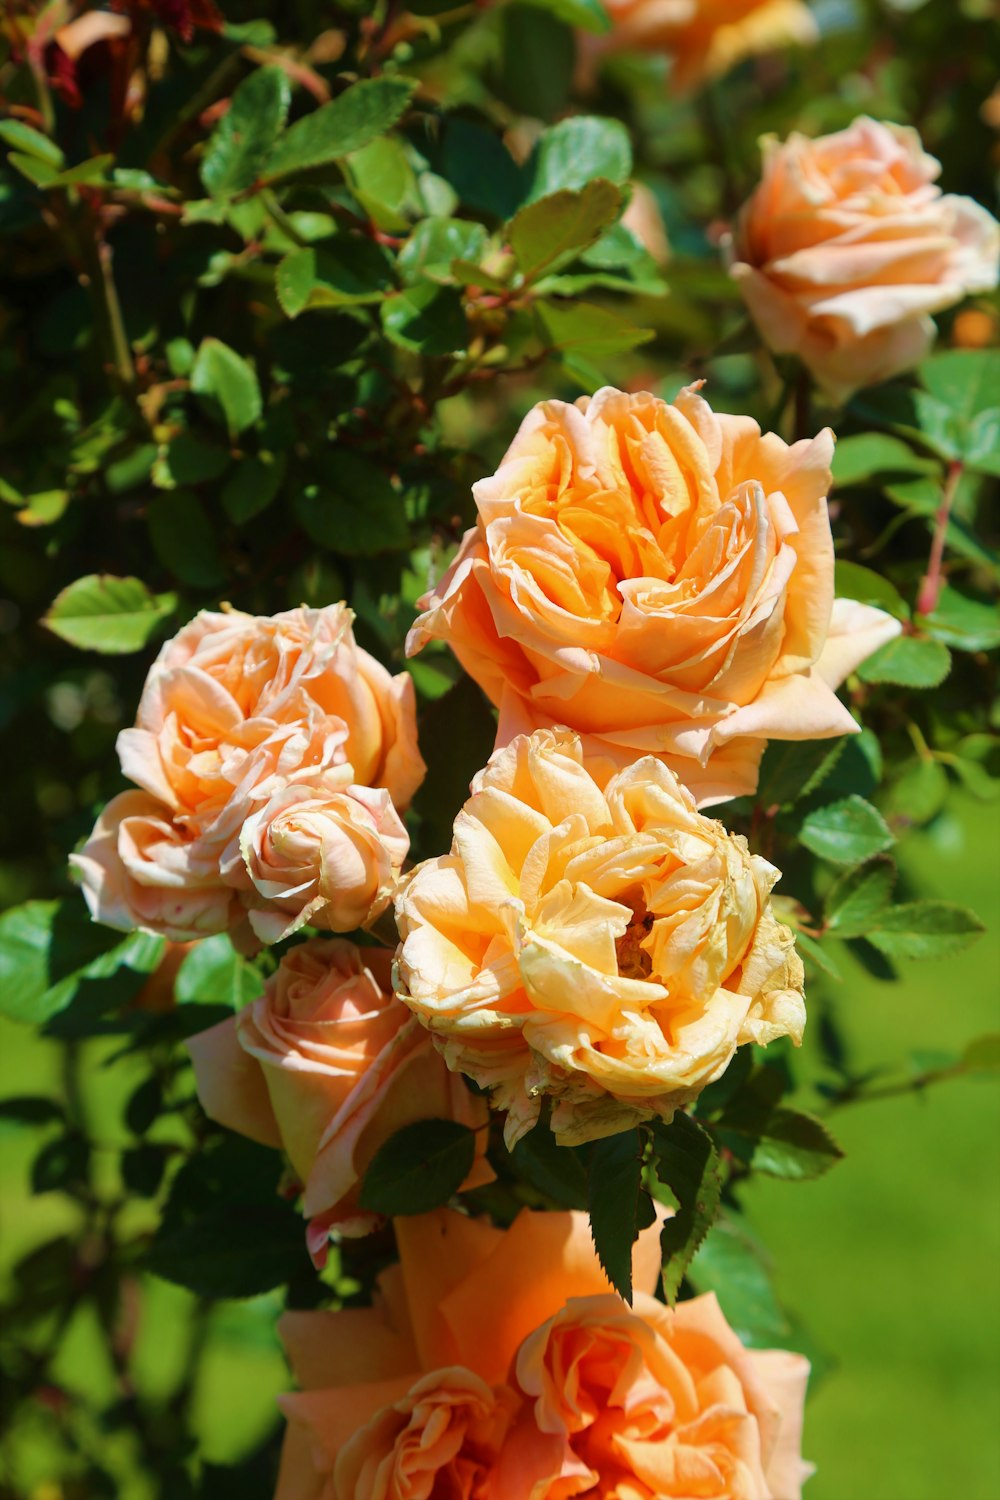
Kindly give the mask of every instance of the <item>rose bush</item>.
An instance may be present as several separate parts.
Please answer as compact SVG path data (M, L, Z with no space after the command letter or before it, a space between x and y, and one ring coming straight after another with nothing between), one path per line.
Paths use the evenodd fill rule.
M260 997L238 1015L198 1034L189 1043L202 1104L209 1116L252 1139L285 1151L299 1182L311 1253L322 1261L331 1228L341 1235L366 1235L379 1219L358 1206L358 1189L365 1170L381 1144L406 1123L434 1117L452 1119L476 1129L486 1124L486 1109L444 1065L425 1032L393 996L390 979L391 951L377 948L360 949L343 939L312 939L286 952ZM479 1158L469 1185L490 1179L482 1157L485 1141L479 1136Z
M281 1398L288 1425L276 1500L418 1500L444 1493L468 1500L549 1500L578 1494L617 1500L643 1496L797 1500L808 1469L801 1459L801 1423L808 1364L800 1355L744 1349L709 1294L670 1310L649 1295L659 1273L658 1224L642 1235L635 1249L636 1299L632 1310L610 1293L581 1214L539 1214L524 1210L506 1232L447 1211L397 1222L401 1264L380 1277L377 1305L366 1310L285 1314L281 1333L303 1391Z
M819 738L853 732L858 727L833 691L858 664L899 630L899 623L875 608L834 598L834 554L827 507L833 440L830 432L790 446L746 418L715 414L693 386L669 404L647 393L631 395L608 388L573 404L543 401L528 414L496 474L474 486L479 517L442 580L424 599L407 643L411 654L435 638L447 641L464 667L500 708L499 743L539 725L564 723L584 736L589 755L615 767L648 753L660 756L704 804L754 791L765 740Z
M472 796L457 817L451 854L424 862L409 875L397 898L399 994L435 1035L449 1063L492 1090L494 1103L507 1111L506 1140L513 1145L537 1120L543 1095L553 1096L552 1130L566 1144L611 1134L656 1115L666 1119L724 1071L739 1045L789 1036L798 1044L804 1027L803 971L790 930L776 921L767 896L779 873L721 825L698 813L690 795L659 761L643 758L600 788L585 765L580 739L567 731L536 731L501 750L473 783Z
M970 198L943 193L937 183L941 165L925 151L915 129L861 117L846 129L812 140L796 132L783 142L774 137L765 138L762 180L740 214L731 272L764 339L776 352L797 354L835 400L916 365L931 345L936 331L930 315L954 305L969 294L995 289L1000 271L1000 226L987 210Z

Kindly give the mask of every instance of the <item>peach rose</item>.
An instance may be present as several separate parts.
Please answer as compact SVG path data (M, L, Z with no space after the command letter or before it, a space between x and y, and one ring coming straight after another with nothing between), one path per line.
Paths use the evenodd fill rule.
M764 339L777 352L798 354L832 398L842 399L861 386L876 383L916 364L928 350L936 331L929 315L956 304L967 294L996 288L1000 263L1000 227L990 213L970 198L943 194L936 182L941 165L924 151L915 130L862 117L844 130L813 140L796 133L783 142L765 137L762 181L740 214L731 272Z
M443 1064L426 1033L391 992L391 953L386 949L360 948L343 939L312 939L286 952L260 998L237 1015L188 1040L201 1102L211 1118L262 1143L285 1151L303 1188L303 1211L310 1221L308 1239L314 1258L323 1259L330 1229L351 1237L367 1233L380 1221L358 1205L360 1179L379 1147L400 1127L426 1118L448 1118L478 1130L487 1120L487 1110ZM493 1178L483 1159L486 1133L482 1131L469 1187Z
M390 901L409 848L409 837L386 790L343 784L343 777L331 772L314 783L283 788L244 823L239 846L253 886L264 905L247 913L255 934L269 944L284 939L306 923L328 930L345 933L373 922Z
M819 30L805 0L605 0L613 31L606 37L586 40L588 51L665 52L673 61L671 81L678 91L691 88L726 72L745 57L794 44L815 43Z
M788 1035L798 1045L804 1028L803 972L791 931L775 920L768 894L780 873L721 825L699 813L690 795L663 764L649 756L614 776L602 791L583 762L580 737L558 729L516 738L473 780L472 795L456 819L451 854L421 863L403 882L396 906L401 942L396 965L396 990L434 1034L449 1064L492 1090L496 1106L507 1110L506 1137L509 1147L535 1124L544 1094L553 1096L552 1129L566 1145L613 1134L656 1115L665 1119L724 1072L739 1045Z
M276 1500L424 1500L437 1495L473 1500L552 1500L581 1494L601 1500L702 1496L730 1500L797 1500L807 1471L799 1452L807 1362L796 1354L744 1350L710 1295L668 1310L649 1295L659 1276L659 1223L642 1234L634 1250L635 1308L631 1311L611 1290L597 1261L585 1214L522 1211L506 1231L445 1210L396 1223L401 1263L381 1275L374 1308L286 1314L279 1328L303 1391L280 1398L288 1423Z
M311 782L338 766L354 784L385 789L397 807L404 809L426 770L417 748L413 684L405 672L393 677L354 642L347 606L336 604L320 610L302 608L265 618L235 612L202 612L162 648L147 677L135 726L120 733L118 747L123 773L143 790L142 813L134 800L127 805L130 829L143 817L141 858L114 837L114 827L125 828L115 799L81 855L74 858L93 917L114 926L149 929L180 940L231 927L243 916L234 891L254 891L238 846L244 822L286 786ZM136 884L148 889L140 900Z
M872 650L899 632L899 624L877 609L834 599L834 556L827 507L833 440L831 432L789 446L745 417L717 415L691 386L669 404L647 393L631 395L607 388L572 405L548 400L529 412L496 475L473 487L480 516L438 587L424 598L406 647L413 654L431 639L446 639L465 668L500 708L499 745L516 733L555 723L567 724L585 737L588 755L606 761L608 770L651 752L664 760L705 804L754 791L765 740L822 738L858 730L833 690Z

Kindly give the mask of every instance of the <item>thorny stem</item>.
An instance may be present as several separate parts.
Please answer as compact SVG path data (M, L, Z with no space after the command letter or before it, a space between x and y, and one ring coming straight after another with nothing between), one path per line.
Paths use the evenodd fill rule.
M942 584L942 567L946 534L959 483L963 472L962 460L955 460L949 466L942 493L942 499L936 518L927 571L922 581L916 603L917 612L922 615L931 615L936 608Z
M963 1075L966 1070L961 1061L945 1067L930 1069L910 1079L870 1089L861 1089L851 1084L828 1100L826 1108L818 1112L824 1115L831 1110L848 1104L873 1102L920 1092L929 1085Z

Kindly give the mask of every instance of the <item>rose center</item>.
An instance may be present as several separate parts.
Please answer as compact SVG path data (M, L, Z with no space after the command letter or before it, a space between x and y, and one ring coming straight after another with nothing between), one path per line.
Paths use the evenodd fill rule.
M634 914L624 933L616 942L616 949L619 973L621 977L636 979L648 979L652 971L652 962L649 954L641 945L651 930L654 919L647 911L641 899L634 908Z

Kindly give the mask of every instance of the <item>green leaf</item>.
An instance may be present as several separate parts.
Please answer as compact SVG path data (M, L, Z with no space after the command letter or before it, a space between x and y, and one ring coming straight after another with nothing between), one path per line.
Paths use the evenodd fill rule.
M985 930L983 923L971 910L956 904L934 900L922 900L895 905L880 915L866 935L868 941L891 959L926 959L952 956L970 946Z
M251 1200L245 1207L227 1193L217 1204L207 1208L192 1221L157 1235L146 1261L146 1268L167 1281L178 1284L202 1296L228 1299L257 1296L289 1281L294 1273L303 1269L305 1236L303 1224L291 1205L276 1198L272 1201Z
M281 261L276 274L276 292L282 307L288 317L293 318L311 308L358 306L380 302L393 285L392 265L384 251L370 240L347 235L341 235L322 249L306 248L292 252Z
M68 1132L44 1145L34 1161L31 1170L31 1185L33 1193L38 1194L53 1191L69 1192L85 1183L88 1173L90 1161L90 1146L85 1137L77 1132Z
M393 487L387 475L366 457L338 448L332 453L324 471L326 484L308 486L293 497L293 511L308 536L320 545L342 554L371 556L405 547L409 541L409 531L402 498Z
M528 167L531 178L529 203L564 190L583 190L593 179L604 179L620 187L628 182L632 171L632 150L628 131L620 121L592 116L576 116L562 121L544 132L538 142Z
M948 778L942 765L934 759L919 756L905 764L890 788L885 808L895 823L920 826L928 822L943 808L948 792Z
M106 169L115 160L111 154L105 154L89 159L69 169L59 170L48 162L36 156L13 152L8 158L10 165L35 185L46 190L84 185L106 185Z
M225 197L244 191L253 185L286 120L291 94L290 82L285 71L279 67L268 66L259 68L243 80L232 95L228 112L220 120L207 144L200 168L201 181L213 198Z
M571 29L551 12L529 5L513 3L499 7L497 27L500 45L499 65L491 79L493 90L503 102L520 114L547 121L557 118L568 104L576 58L576 42Z
M599 35L608 33L611 29L611 21L604 7L599 0L523 0L523 2L537 7L548 12L571 28Z
M475 1132L456 1122L444 1119L429 1119L408 1125L393 1134L377 1151L365 1175L360 1192L360 1207L391 1217L425 1213L446 1203L461 1187L472 1167L475 1155Z
M41 622L57 636L80 649L93 650L106 654L125 654L142 649L162 624L177 608L177 596L171 592L153 596L142 581L133 577L118 578L110 575L88 575L69 585L58 594Z
M510 244L526 282L534 281L545 269L569 254L591 245L604 229L616 219L621 206L621 194L613 182L599 178L589 182L581 191L563 190L536 200L518 211L508 226L507 232Z
M210 337L202 341L189 379L193 393L217 402L222 411L231 440L252 424L261 416L262 400L256 373L252 365L219 339Z
M688 1278L698 1293L714 1292L726 1319L742 1343L751 1348L783 1347L791 1330L788 1318L777 1301L771 1282L770 1263L763 1248L743 1224L727 1213L712 1227L688 1270Z
M157 494L148 506L147 519L151 541L158 557L180 581L194 588L211 590L220 586L226 578L219 559L217 539L207 511L191 490L179 489Z
M540 302L535 306L544 341L553 349L568 354L578 354L599 361L615 354L625 352L646 342L654 336L651 330L638 328L611 309L584 302L568 303L564 306L554 302Z
M939 466L914 450L898 438L882 433L863 433L838 440L832 466L834 484L839 487L848 487L863 483L874 476L908 474L926 474L939 473Z
M1000 1072L1000 1034L989 1034L978 1038L967 1044L961 1056L961 1065L965 1071L973 1073L993 1073Z
M1000 608L996 604L972 599L949 584L941 589L933 614L921 621L922 625L934 639L957 649L972 652L992 649L1000 645Z
M29 901L0 915L0 1013L11 1020L41 1025L66 1008L88 982L109 980L125 970L120 983L108 988L109 1001L128 1000L157 965L164 949L163 940L143 934L122 935L91 921L81 899L76 895L64 901Z
M203 483L219 477L230 465L230 454L221 447L207 443L187 432L181 432L171 438L153 464L152 477L154 485L165 490L173 490L180 486Z
M243 525L270 505L280 489L286 471L286 454L263 452L258 455L246 455L240 459L221 492L222 507L234 525Z
M632 1248L639 1232L640 1198L646 1196L642 1187L641 1143L638 1131L633 1130L596 1141L591 1152L588 1175L588 1204L592 1238L601 1264L611 1284L630 1305L632 1301Z
M451 264L456 260L476 263L487 247L487 232L481 224L456 218L429 217L418 224L399 252L398 263L400 274L406 283L417 283L422 279L438 282L454 281Z
M387 297L381 308L382 327L390 341L403 348L430 358L460 353L468 342L468 328L459 289L424 282Z
M872 570L849 561L837 560L835 564L835 593L838 598L846 598L881 607L899 619L909 619L909 607L889 580Z
M953 460L961 456L960 433L951 408L926 392L896 383L860 392L850 403L850 409L863 423L888 428L930 449L943 459Z
M345 163L347 174L355 197L378 228L393 233L405 233L410 226L405 211L419 209L416 178L407 153L407 146L400 137L380 136L350 156Z
M45 1096L35 1095L7 1096L0 1100L0 1123L6 1122L14 1125L35 1126L62 1121L65 1117L62 1105L55 1100Z
M579 1157L573 1149L559 1146L547 1125L542 1122L518 1141L511 1154L511 1159L518 1176L547 1197L559 1208L575 1210L586 1210L588 1200L587 1174Z
M332 163L358 150L376 137L391 129L405 112L416 85L413 81L398 77L385 76L372 80L363 80L352 85L336 98L294 123L277 142L263 163L258 178L265 186Z
M0 121L0 138L15 150L26 154L46 163L58 171L64 164L64 154L56 143L32 127L17 119L10 118Z
M844 975L827 946L803 931L796 929L795 934L796 947L804 961L810 962L821 972L839 982L843 981Z
M825 919L828 932L844 938L865 936L873 918L889 903L896 877L896 868L890 858L879 857L840 876L827 894L824 904Z
M669 1187L678 1204L677 1212L664 1224L661 1236L663 1254L662 1283L668 1305L673 1306L690 1263L716 1218L721 1196L719 1157L710 1134L688 1115L678 1111L669 1125L657 1125L654 1130L658 1180Z
M265 986L256 968L234 950L226 934L219 934L199 941L185 956L177 973L174 994L178 1004L226 1005L235 1010L241 1009L261 995Z
M934 354L919 367L920 379L933 397L956 416L962 424L969 424L979 413L996 406L1000 382L1000 350L947 350Z
M163 1104L163 1089L159 1078L153 1075L143 1080L131 1094L125 1106L124 1118L127 1127L135 1135L145 1134L161 1112Z
M989 408L978 413L969 425L964 450L964 460L967 466L994 476L1000 476L1000 408Z
M717 1129L719 1140L755 1170L790 1181L812 1180L828 1171L844 1154L823 1122L809 1114L780 1106L770 1110L738 1109L724 1115Z
M951 656L946 646L940 641L914 635L902 635L886 643L857 668L860 679L870 683L890 683L908 688L927 689L937 686L947 677L951 667Z
M504 221L510 217L522 200L525 187L522 171L497 133L462 117L452 116L447 119L444 138L442 171L463 205Z
M895 842L892 833L877 809L860 796L852 795L809 813L802 823L798 836L801 843L821 858L836 863L854 865L879 853Z
M841 737L829 740L799 741L772 741L768 743L760 768L756 800L763 808L788 806L816 791L830 774L844 750L845 740Z

